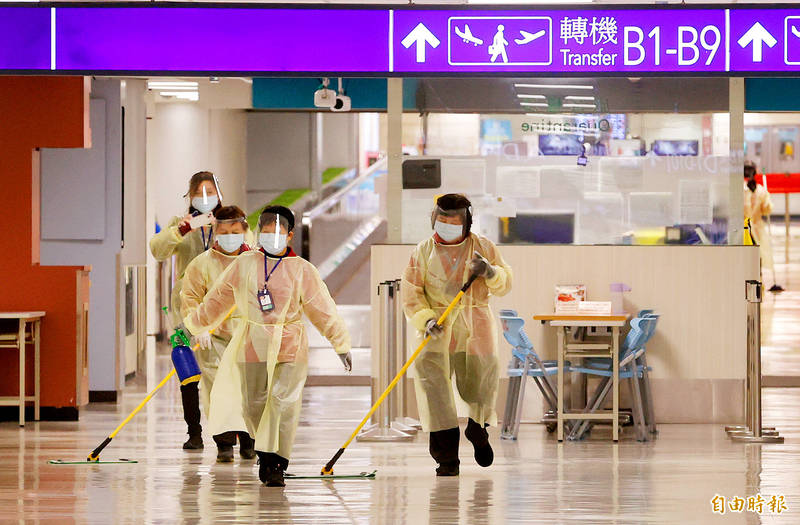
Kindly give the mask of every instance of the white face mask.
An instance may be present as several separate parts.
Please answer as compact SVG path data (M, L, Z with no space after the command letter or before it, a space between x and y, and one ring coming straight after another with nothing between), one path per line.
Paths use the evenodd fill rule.
M287 247L287 234L265 233L259 233L259 244L266 252L272 255L281 255Z
M437 220L434 224L434 230L439 237L446 242L452 242L460 239L463 235L463 225L450 224Z
M216 208L219 202L218 196L214 195L212 196L207 196L204 200L204 197L200 196L192 198L191 202L193 207L200 212L204 214L208 213Z
M215 238L221 249L229 253L234 252L240 248L244 242L244 233L234 234L221 234L216 236Z

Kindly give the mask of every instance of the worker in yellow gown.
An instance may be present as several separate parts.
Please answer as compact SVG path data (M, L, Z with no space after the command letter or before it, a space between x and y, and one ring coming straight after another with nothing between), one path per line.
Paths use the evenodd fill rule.
M744 168L744 217L750 219L750 232L753 238L758 245L762 268L766 267L772 273L773 284L768 291L781 293L784 289L777 282L774 264L772 245L769 229L765 218L771 214L773 207L769 193L763 185L757 183L755 179L757 169L754 163L746 160Z
M268 486L284 486L284 473L288 466L299 418L308 366L308 340L302 318L304 314L329 341L348 372L352 369L350 336L331 296L317 269L309 262L297 256L288 244L293 236L294 216L289 209L281 206L267 206L259 217L259 250L243 253L225 270L204 298L203 303L184 319L184 324L193 335L202 334L222 322L230 309L235 306L238 320L232 339L222 358L211 395L211 422L224 420L230 405L239 402L243 404L243 413L250 435L255 436L255 449L259 459L259 478Z
M164 261L175 255L174 271L177 278L171 294L169 315L173 326L179 326L181 319L181 304L180 293L185 270L195 257L207 250L213 245L214 226L212 213L221 207L221 192L216 178L212 172L202 171L191 176L188 192L183 196L187 198L188 210L186 216L174 216L165 228L151 238L149 245L152 254L157 261ZM202 449L203 445L198 383L192 382L180 387L183 411L189 437L183 445L183 449L190 450Z
M498 423L495 408L499 377L496 321L488 305L489 297L506 295L511 289L512 271L503 259L497 247L490 240L471 232L472 216L471 203L463 194L447 194L438 198L431 217L434 234L417 245L403 274L401 286L405 314L422 338L428 335L432 338L414 364L416 396L423 430L430 433L429 452L438 465L437 476L454 476L459 474L458 450L460 434L452 383L454 376L458 395L469 405L469 417L464 436L472 443L477 464L485 467L491 465L494 458L486 427ZM471 274L479 275L460 302L441 326L436 321Z
M182 317L187 317L199 307L208 292L222 273L240 254L250 250L245 238L245 233L249 228L244 211L236 206L225 206L217 209L214 213L216 228L212 247L196 257L186 268L180 293ZM195 353L202 373L200 379L200 395L206 418L210 418L210 396L217 373L220 360L230 342L238 321L235 314L215 329L213 335L206 332L196 335L195 340L199 347ZM242 459L251 459L255 458L254 441L249 435L241 411L241 404L227 405L229 423L223 423L224 431L212 435L218 447L217 461L222 463L233 462L233 448L238 438L240 446L239 452Z

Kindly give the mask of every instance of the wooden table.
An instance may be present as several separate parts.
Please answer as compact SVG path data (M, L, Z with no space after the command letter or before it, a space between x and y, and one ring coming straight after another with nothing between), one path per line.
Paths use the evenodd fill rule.
M34 404L34 420L40 420L40 331L41 320L45 315L45 311L30 311L26 312L0 312L0 319L18 319L18 332L16 336L19 342L19 395L0 397L0 406L19 406L19 426L25 426L25 403L31 400ZM34 343L34 365L35 369L34 378L34 396L26 396L25 377L26 362L25 353L26 343ZM0 348L18 348L14 339L0 339ZM31 340L26 340L26 324L31 324Z
M557 405L557 438L559 442L563 441L563 429L565 420L580 420L584 419L601 420L612 419L612 437L614 442L619 442L619 336L620 328L626 325L628 314L616 315L549 314L551 315L535 315L533 319L557 328L557 352L558 374ZM592 357L610 357L612 364L612 394L613 398L611 414L603 413L564 413L564 391L565 361L567 357L583 358ZM610 327L612 331L611 343L566 343L566 332L568 327Z

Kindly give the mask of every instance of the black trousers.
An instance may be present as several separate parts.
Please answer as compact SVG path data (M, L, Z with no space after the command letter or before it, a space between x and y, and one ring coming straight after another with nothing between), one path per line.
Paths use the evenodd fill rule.
M199 402L199 382L194 382L186 385L181 385L180 389L185 422L186 422L188 429L187 433L191 436L200 436L202 433L202 428L200 422L201 416Z
M433 432L430 433L429 447L429 451L434 460L440 464L459 462L458 455L460 434L459 427Z

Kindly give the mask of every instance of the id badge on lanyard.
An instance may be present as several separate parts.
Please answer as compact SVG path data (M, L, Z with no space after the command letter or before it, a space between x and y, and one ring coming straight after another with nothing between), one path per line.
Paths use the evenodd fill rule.
M257 292L257 296L262 313L266 313L274 310L275 306L273 298L268 288L268 282L271 276L279 266L283 259L283 257L279 258L278 261L271 271L268 272L267 257L265 253L264 257L265 281L263 288Z
M264 288L257 293L257 295L262 312L271 312L274 308L274 302L271 294L265 284Z

